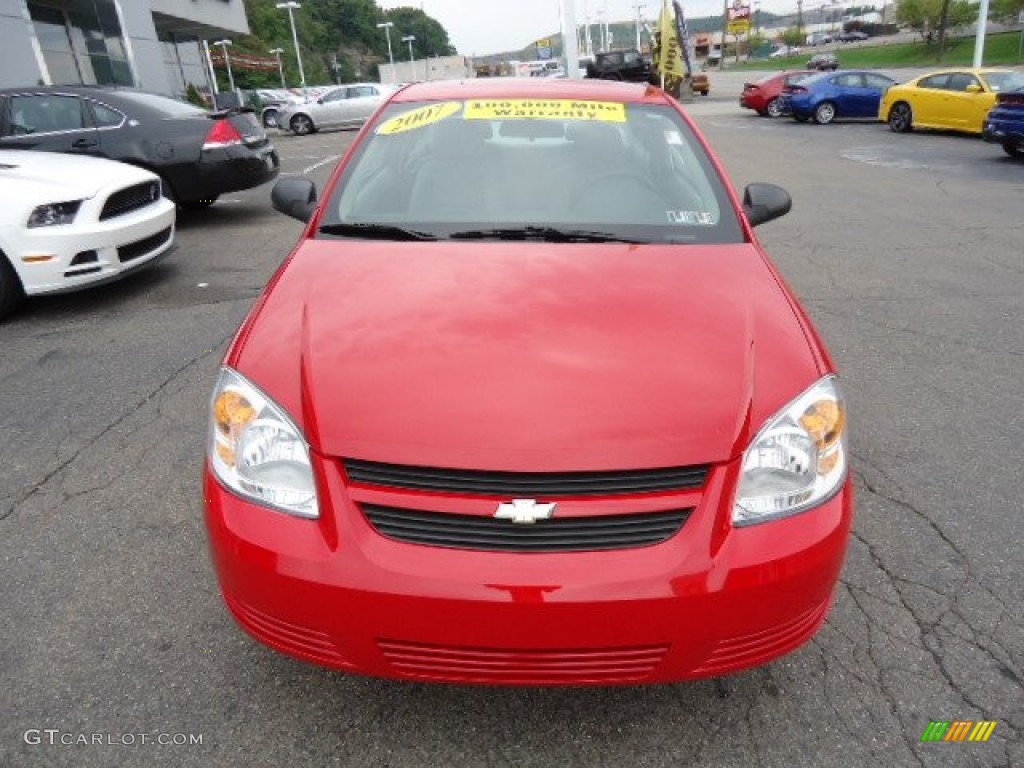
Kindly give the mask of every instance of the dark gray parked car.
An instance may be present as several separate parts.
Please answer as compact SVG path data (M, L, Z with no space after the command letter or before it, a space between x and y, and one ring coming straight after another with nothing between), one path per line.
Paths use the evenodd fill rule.
M0 149L17 149L95 155L140 166L161 176L165 194L187 210L210 206L221 194L252 188L274 179L279 173L279 155L250 109L204 110L190 104L130 88L79 85L75 86L32 86L0 90Z
M839 65L838 59L834 53L820 53L812 56L808 61L806 65L808 69L823 71L833 71L837 69Z

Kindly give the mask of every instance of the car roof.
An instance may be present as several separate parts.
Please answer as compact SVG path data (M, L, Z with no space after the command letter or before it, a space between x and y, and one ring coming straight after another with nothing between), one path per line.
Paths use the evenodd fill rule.
M778 79L782 79L795 74L806 74L810 75L819 74L817 70L803 69L789 69L765 74L764 76L753 82L758 83L765 83L772 80Z
M944 74L967 73L978 74L1001 73L1007 73L1014 72L1014 70L998 67L950 67L947 68L932 70L921 75L917 79L930 76Z
M56 84L54 85L26 85L18 87L10 87L0 88L0 93L26 93L53 94L68 93L85 95L108 94L121 92L136 93L147 93L149 92L128 86L74 84Z
M470 80L429 81L411 84L398 92L392 100L396 102L508 98L535 98L603 100L627 103L665 103L666 97L658 88L642 84L592 79L576 80L561 78L482 78Z
M800 81L801 85L808 86L812 86L826 81L838 76L853 74L867 74L878 75L887 79L892 80L889 76L875 70L865 69L840 69L830 72L821 72L811 75L807 78Z

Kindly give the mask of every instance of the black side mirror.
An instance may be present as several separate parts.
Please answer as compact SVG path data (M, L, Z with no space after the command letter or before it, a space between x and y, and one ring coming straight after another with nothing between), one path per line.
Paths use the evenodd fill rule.
M272 189L271 198L273 209L304 222L308 222L317 206L317 191L313 182L303 178L286 178L278 181Z
M745 188L743 200L743 208L751 227L779 218L791 211L792 203L790 195L785 189L776 185L767 183L751 183Z

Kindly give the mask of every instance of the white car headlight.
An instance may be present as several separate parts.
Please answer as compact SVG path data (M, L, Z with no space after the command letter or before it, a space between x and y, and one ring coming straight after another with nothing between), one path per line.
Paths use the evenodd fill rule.
M741 471L732 513L733 525L747 525L794 514L824 502L840 489L847 474L846 410L836 376L830 375L820 380L780 411L761 429L743 455Z
M27 223L27 228L35 228L69 224L73 222L83 201L78 200L47 204L36 207L29 216Z
M232 369L223 368L214 389L211 406L208 454L213 471L221 482L236 493L277 510L305 518L319 517L316 491L309 454L309 448L301 432L284 411L250 382Z

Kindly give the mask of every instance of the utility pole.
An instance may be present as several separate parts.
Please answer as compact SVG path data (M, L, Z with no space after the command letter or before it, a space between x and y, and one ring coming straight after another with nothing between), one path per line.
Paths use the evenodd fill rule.
M725 70L726 48L726 40L729 18L729 0L724 0L723 10L722 33L720 52L719 66L720 70Z

